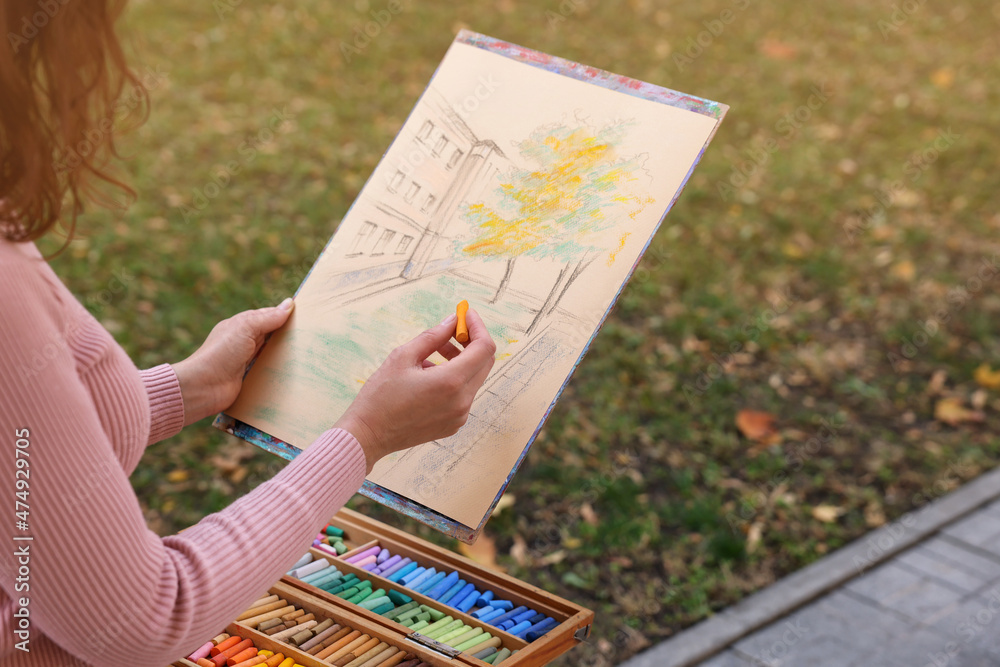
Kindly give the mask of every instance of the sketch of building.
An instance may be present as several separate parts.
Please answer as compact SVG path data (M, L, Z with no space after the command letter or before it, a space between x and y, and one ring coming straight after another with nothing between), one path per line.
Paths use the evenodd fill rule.
M362 297L374 289L443 271L455 263L449 244L460 204L481 195L484 190L493 185L496 174L507 166L506 155L495 142L477 137L460 115L431 86L424 99L402 130L393 147L394 162L380 169L381 179L368 186L351 211L352 217L359 215L364 222L339 250L338 274L330 277L329 295L337 301L348 301Z

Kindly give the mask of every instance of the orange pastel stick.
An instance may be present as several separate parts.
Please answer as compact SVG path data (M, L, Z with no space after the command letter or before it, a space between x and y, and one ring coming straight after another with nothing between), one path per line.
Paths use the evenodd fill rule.
M251 646L228 658L227 663L228 667L233 667L256 656L258 649L252 646Z
M469 304L467 300L462 300L457 306L456 310L457 320L455 339L463 345L469 342L469 334L466 319L466 315L469 308Z
M215 663L205 658L201 658L197 660L197 664L201 667L216 667Z
M256 655L239 663L236 663L235 667L254 667L259 664L264 663L268 660L268 656L256 654Z
M232 636L210 649L210 655L214 656L230 648L243 641L241 637L237 636Z

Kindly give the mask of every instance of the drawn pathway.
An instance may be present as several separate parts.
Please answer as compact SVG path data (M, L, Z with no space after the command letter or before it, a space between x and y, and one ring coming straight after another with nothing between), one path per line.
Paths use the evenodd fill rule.
M787 666L844 667L863 666L896 667L980 667L1000 665L1000 468L985 475L914 514L905 522L884 527L623 664L619 667L783 667ZM889 557L865 567L874 554Z

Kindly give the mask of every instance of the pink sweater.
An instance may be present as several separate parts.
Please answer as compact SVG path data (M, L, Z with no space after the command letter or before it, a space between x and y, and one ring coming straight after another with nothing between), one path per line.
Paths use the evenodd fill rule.
M350 432L331 428L272 479L178 535L161 538L146 526L140 505L128 479L147 446L176 434L184 424L183 402L177 378L170 364L140 371L110 335L59 280L33 243L13 244L0 239L0 508L0 540L0 665L163 667L196 649L244 611L308 549L316 533L362 484L366 469L365 453ZM20 619L14 616L27 603L28 653L16 648ZM27 504L27 515L14 516L17 499ZM29 463L23 474L16 478L18 457ZM17 479L26 481L28 494L17 495ZM26 517L28 529L19 529L16 522ZM27 457L17 456L18 437L20 442ZM31 536L32 540L16 541L13 536Z

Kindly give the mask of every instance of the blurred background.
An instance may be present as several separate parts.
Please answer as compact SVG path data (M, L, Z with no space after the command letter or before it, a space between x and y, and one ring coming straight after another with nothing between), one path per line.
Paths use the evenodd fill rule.
M127 179L140 195L123 213L90 211L79 221L79 236L52 267L143 368L181 359L194 351L216 322L242 310L276 303L293 293L411 110L457 31L464 28L730 105L728 116L476 546L464 553L597 612L593 638L557 664L611 666L906 512L935 499L996 464L1000 421L1000 183L995 152L1000 118L1000 2L861 2L815 3L714 0L687 2L553 0L431 3L405 0L372 37L363 29L389 2L276 2L134 0L120 29L153 103L147 124L122 139ZM150 449L132 479L153 529L169 535L220 509L281 469L282 461L210 427L209 419ZM351 506L448 547L459 545L359 497ZM62 239L49 239L42 252L54 251Z

